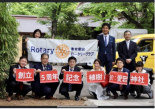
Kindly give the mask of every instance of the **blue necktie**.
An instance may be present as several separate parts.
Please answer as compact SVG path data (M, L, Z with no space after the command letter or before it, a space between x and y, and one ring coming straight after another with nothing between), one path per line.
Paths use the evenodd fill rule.
M71 91L72 91L72 84L69 83L68 86L68 90ZM70 71L73 71L71 68Z
M107 45L107 36L105 36L105 48ZM106 55L106 51L105 49L105 53Z

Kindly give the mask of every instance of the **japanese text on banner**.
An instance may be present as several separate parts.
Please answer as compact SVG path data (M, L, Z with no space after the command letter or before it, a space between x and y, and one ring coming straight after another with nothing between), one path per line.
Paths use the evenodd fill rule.
M147 87L148 83L149 79L148 80L149 76L148 73L130 73L130 84L137 85L146 85Z
M43 39L29 38L29 40L27 44L28 48L28 60L36 62L40 62L40 56L42 53L46 53L49 54L49 62L66 63L68 62L68 58L71 56L73 56L77 58L78 63L84 63L91 62L91 63L96 59L97 49L97 40L66 40L48 39Z
M81 81L82 77L82 73L80 72L72 72L67 71L63 73L65 74L64 75L63 82L66 83L79 84L81 84L82 79Z
M34 69L16 69L16 81L26 82L27 81L34 81Z
M98 82L96 83L100 82L104 82L104 78L105 74L104 76L104 71L90 71L88 72L87 73L87 82L89 83L93 83Z
M109 82L111 83L122 84L127 85L128 77L128 73L122 72L116 72L112 71L111 73L110 71L110 77Z
M58 75L57 71L43 71L41 72L40 73L40 83L47 83L58 82Z

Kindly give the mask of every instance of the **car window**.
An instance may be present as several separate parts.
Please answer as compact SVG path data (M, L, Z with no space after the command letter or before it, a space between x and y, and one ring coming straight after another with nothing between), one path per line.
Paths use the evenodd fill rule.
M141 40L138 44L137 47L138 45L138 52L149 52L153 51L153 39L143 39L145 40Z
M136 43L139 39L140 38L133 38L130 40Z

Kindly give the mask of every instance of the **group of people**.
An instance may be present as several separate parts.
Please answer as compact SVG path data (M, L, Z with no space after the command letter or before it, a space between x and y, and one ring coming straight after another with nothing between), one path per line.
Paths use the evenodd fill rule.
M42 54L41 55L41 62L38 63L33 65L34 71L34 81L31 82L31 85L22 84L24 83L16 81L16 69L26 69L25 65L26 66L28 61L26 57L20 57L19 62L19 64L11 66L9 72L9 80L6 87L6 90L8 93L7 101L11 101L12 96L14 92L16 92L15 97L17 97L18 100L22 100L28 92L32 90L34 98L39 99L41 99L42 96L45 96L45 99L58 99L54 97L53 96L59 85L60 81L51 83L40 83L40 77L39 73L42 71L52 71L57 69L52 68L48 61L49 59L49 55L45 53L44 53ZM83 82L80 84L74 84L64 83L62 80L62 82L59 89L59 93L63 95L64 95L65 99L69 100L70 98L70 97L68 92L76 91L75 98L76 101L78 101L83 87ZM60 73L59 78L61 81L63 78L65 70L66 71L78 71L82 73L83 74L83 71L78 67L77 68L76 63L77 61L75 57L69 57L67 66L63 66ZM82 78L83 76L82 74Z
M144 64L140 61L139 60L136 64L135 58L137 57L137 44L134 42L130 40L131 36L131 32L127 30L124 32L124 36L125 40L121 42L117 45L117 47L119 58L118 58L115 63L116 50L115 43L115 39L113 36L109 35L110 26L108 23L104 23L102 26L102 30L103 34L98 36L97 37L99 50L98 55L98 59L100 60L95 60L94 63L95 69L92 70L104 70L104 66L106 70L106 74L109 74L112 69L112 65L113 67L116 63L117 68L113 69L113 71L124 72L128 73L128 79L130 76L130 72L141 73L147 73L147 71L143 69ZM127 85L123 85L115 84L111 83L105 88L101 87L101 84L94 83L90 85L89 89L93 94L95 98L100 99L107 99L109 95L110 97L110 92L112 92L114 96L113 98L115 99L119 96L118 95L116 91L120 91L121 92L121 96L124 96L124 99L128 99L128 97L129 93L136 98L140 98L142 91L148 94L148 95L150 99L153 98L153 92L151 89L150 79L148 86L134 85L130 85L129 83L129 79L127 83ZM106 93L106 94L102 92L104 89L104 92L106 88ZM138 94L135 94L135 90L136 92ZM102 67L98 67L101 66L103 66Z
M117 71L124 72L128 73L128 78L130 78L130 72L140 73L144 73L148 72L143 69L143 63L140 61L136 63L135 59L137 55L137 47L136 43L130 40L131 36L131 32L129 31L125 31L124 34L125 41L121 42L118 46L118 50L119 58L115 60L116 47L115 46L115 39L113 36L109 35L110 26L107 22L102 25L102 30L103 34L98 36L97 37L99 50L98 57L99 58L94 61L94 69L91 70L94 71L103 71L106 73L104 74L109 74L112 69L112 67L116 64L117 68L113 69L113 71ZM45 99L58 99L53 96L59 85L60 81L52 83L40 83L40 77L39 73L42 71L49 71L56 70L50 65L48 61L49 59L49 55L45 53L44 53L42 54L41 55L41 62L29 62L29 68L34 68L34 81L29 85L23 84L23 82L17 82L15 78L16 76L16 69L26 69L25 65L26 66L28 61L26 57L20 57L19 62L19 64L11 66L9 72L9 78L7 83L6 90L8 93L7 101L11 101L12 96L15 91L16 93L15 98L16 96L18 100L23 100L22 96L24 97L28 92L32 90L32 97L39 99L43 96L45 96ZM110 92L112 92L114 96L113 98L115 99L119 96L118 95L116 91L120 91L122 96L126 99L128 99L128 95L129 93L136 98L140 98L141 92L141 90L145 90L148 94L149 98L153 98L153 91L151 90L151 86L149 83L148 86L129 85L129 81L128 79L127 85L122 85L110 83L106 88L104 88L98 83L93 83L89 85L89 89L97 99L108 99L110 95ZM74 84L66 83L62 82L59 89L59 93L63 95L64 95L65 99L69 100L70 99L69 92L74 91L76 91L75 98L76 101L78 101L84 84L82 80L82 84ZM68 58L68 64L67 66L63 66L60 73L59 78L61 81L63 78L65 70L66 71L78 71L82 73L82 78L83 76L83 72L80 68L76 66L76 62L77 62L76 58L72 56ZM35 38L40 38L41 36L41 31L38 29L36 29L33 34L34 39ZM26 38L26 42L30 39ZM136 90L137 96L135 93Z

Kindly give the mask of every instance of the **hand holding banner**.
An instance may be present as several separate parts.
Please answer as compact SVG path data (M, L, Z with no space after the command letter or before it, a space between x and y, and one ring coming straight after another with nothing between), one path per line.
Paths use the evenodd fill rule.
M130 84L137 85L146 85L147 87L148 83L149 77L148 73L130 73Z
M40 62L40 56L42 53L46 53L49 54L49 62L63 63L67 63L70 56L73 56L77 58L77 62L80 63L85 63L89 62L89 63L94 61L96 57L97 49L97 44L98 44L97 40L65 40L49 39L33 38L29 38L27 45L28 53L28 59L29 61Z
M16 81L23 82L34 81L34 69L16 69Z
M87 74L87 82L90 83L97 83L104 82L104 78L105 74L104 76L104 71L88 71Z
M82 84L82 73L80 72L73 72L65 71L64 74L63 82L65 83L78 84Z
M109 82L112 83L120 84L127 85L128 77L128 73L122 72L111 71L110 73L110 77Z
M40 83L47 83L58 82L58 74L56 70L52 70L54 71L44 71L40 72Z

